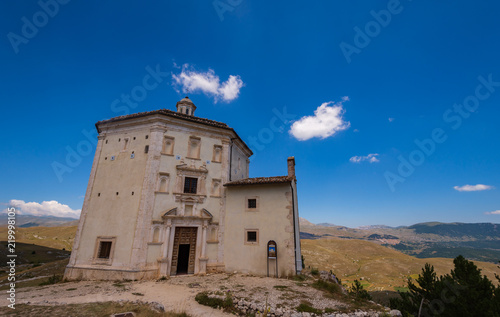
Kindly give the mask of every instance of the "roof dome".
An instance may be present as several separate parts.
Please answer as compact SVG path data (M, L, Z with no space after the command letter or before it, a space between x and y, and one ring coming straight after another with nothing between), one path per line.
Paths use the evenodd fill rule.
M194 105L192 101L190 100L188 96L186 96L186 97L177 102L177 104L182 103L189 103Z
M176 106L178 114L179 113L181 113L189 115L194 116L194 111L195 111L197 107L194 104L189 98L187 95L186 97L177 102Z

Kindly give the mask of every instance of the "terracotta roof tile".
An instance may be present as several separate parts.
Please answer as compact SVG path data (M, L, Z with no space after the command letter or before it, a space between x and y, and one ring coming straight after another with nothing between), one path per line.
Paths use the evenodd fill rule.
M103 120L96 123L96 125L112 122L120 121L135 118L158 114L161 114L185 120L204 124L221 128L233 130L227 124L220 122L204 118L192 116L167 109L160 109L156 110L126 115L115 117L107 120Z
M246 143L241 139L234 129L228 126L227 124L220 122L204 118L192 116L167 109L160 109L156 110L120 116L105 120L99 121L95 124L98 132L100 133L100 128L98 127L102 124L116 122L136 118L159 114L188 121L229 130L233 132L235 135L243 144L250 153L251 156L253 153Z
M238 180L226 183L224 186L228 186L249 185L264 184L285 183L289 182L294 178L287 176L275 176L273 177L267 177L247 178Z

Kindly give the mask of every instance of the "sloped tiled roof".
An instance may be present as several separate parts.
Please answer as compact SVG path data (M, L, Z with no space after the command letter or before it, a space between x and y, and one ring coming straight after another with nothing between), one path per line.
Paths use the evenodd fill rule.
M288 176L276 176L272 177L267 177L247 178L229 182L223 185L225 186L229 186L250 185L265 184L286 183L291 182L293 178Z
M167 109L160 109L156 110L120 116L105 120L100 121L96 123L96 126L105 123L115 122L129 119L133 118L137 118L151 115L160 114L189 121L203 124L216 127L233 130L227 124L220 122L204 118L189 115Z
M185 114L167 109L160 109L156 110L120 116L105 120L98 121L95 125L99 133L101 132L99 126L102 124L117 122L125 120L143 117L157 114L188 121L201 124L219 128L226 129L232 131L235 135L243 144L250 153L251 156L253 153L246 143L240 137L233 128L229 127L227 124L220 122L208 119Z

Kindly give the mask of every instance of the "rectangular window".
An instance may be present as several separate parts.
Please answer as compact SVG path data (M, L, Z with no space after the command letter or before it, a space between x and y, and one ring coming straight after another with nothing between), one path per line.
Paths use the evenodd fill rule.
M195 178L185 177L184 189L184 193L189 193L196 194L197 192L197 180L199 179Z
M116 241L116 237L106 237L100 236L102 237L97 237L96 242L93 260L92 264L103 265L111 265L113 260L113 255L115 247Z
M246 229L245 232L245 244L257 245L259 241L259 237L258 230L256 229Z
M248 208L251 209L255 209L257 206L257 200L255 199L248 199Z
M109 259L111 251L112 242L110 241L101 241L100 243L98 255L98 258L103 259Z

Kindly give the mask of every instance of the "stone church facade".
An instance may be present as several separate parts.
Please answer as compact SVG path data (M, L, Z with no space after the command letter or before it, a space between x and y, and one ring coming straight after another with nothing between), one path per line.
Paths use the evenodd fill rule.
M249 178L249 158L253 153L233 129L223 123L194 116L196 107L187 96L176 104L177 112L165 109L128 115L97 122L98 142L71 256L64 277L68 279L150 279L181 274L203 274L213 272L240 272L266 276L269 262L269 275L275 275L276 262L279 276L287 276L299 273L302 267L300 247L295 162L293 157L287 158L288 176ZM275 241L277 257L268 259L268 243Z

